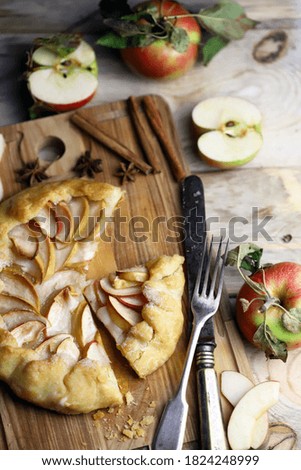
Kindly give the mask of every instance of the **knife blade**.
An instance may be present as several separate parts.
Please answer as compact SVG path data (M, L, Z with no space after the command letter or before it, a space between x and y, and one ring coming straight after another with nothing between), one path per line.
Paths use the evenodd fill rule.
M200 429L201 449L205 450L214 449L228 449L224 428L220 400L216 374L214 368L214 350L216 346L214 335L214 327L213 318L210 318L205 324L199 336L196 351L196 360L198 397L200 421ZM207 230L206 225L205 198L203 184L199 177L193 175L185 178L182 184L182 208L184 219L184 228L185 232L184 245L189 304L190 306L200 262L205 249L207 253L206 234ZM193 318L191 311L190 318Z

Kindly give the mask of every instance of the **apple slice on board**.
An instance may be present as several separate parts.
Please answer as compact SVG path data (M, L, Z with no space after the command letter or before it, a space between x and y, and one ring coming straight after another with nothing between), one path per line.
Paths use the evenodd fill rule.
M228 370L222 372L221 377L221 392L230 403L234 408L245 394L254 387L253 382L244 375L236 371ZM269 422L267 413L264 413L256 422L252 438L251 448L258 449L263 443L267 436L269 428Z
M246 450L251 448L253 436L256 426L257 420L271 407L279 400L279 382L273 381L267 381L254 386L244 395L235 407L230 417L227 432L229 444L232 450Z
M263 142L261 131L261 125L262 117L260 112L254 104L240 98L220 96L208 99L201 102L194 107L192 114L192 119L194 127L199 137L197 143L198 150L201 157L205 162L213 166L224 169L231 168L242 165L252 160L256 155L262 146Z
M98 84L98 74L96 58L94 50L84 41L80 39L79 35L59 35L51 38L37 40L42 45L33 52L30 63L28 75L28 88L34 100L41 104L58 112L67 111L81 107L90 101L96 92Z

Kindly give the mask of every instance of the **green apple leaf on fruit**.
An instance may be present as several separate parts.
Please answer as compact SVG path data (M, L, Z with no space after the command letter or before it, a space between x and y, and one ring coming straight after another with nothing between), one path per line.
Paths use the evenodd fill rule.
M229 251L227 256L226 265L235 266L242 268L252 273L256 272L260 267L260 261L262 256L263 250L255 244L251 243L244 243Z
M301 308L293 308L288 311L285 311L282 316L282 322L284 327L289 331L293 333L300 333L301 331Z
M254 344L261 349L265 350L266 357L273 359L274 358L280 359L285 363L287 359L287 350L286 343L278 339L272 332L269 326L264 322L258 327L253 337Z
M229 41L219 36L213 36L206 42L202 49L203 63L205 66L212 60L215 55L227 45Z
M122 49L128 47L128 42L127 38L123 37L112 31L109 31L98 39L96 42L96 44L106 47L108 47L116 49Z
M173 28L170 35L170 41L176 51L182 53L186 51L189 45L189 37L186 31L182 28Z

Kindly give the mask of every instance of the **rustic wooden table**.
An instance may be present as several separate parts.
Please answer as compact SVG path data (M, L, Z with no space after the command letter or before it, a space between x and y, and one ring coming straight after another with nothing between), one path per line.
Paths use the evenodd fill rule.
M242 235L264 247L264 261L271 262L287 260L300 262L301 254L301 151L300 144L301 122L300 62L301 52L301 0L289 0L282 2L275 0L240 0L250 17L260 22L256 29L247 33L243 40L232 43L205 68L200 64L182 78L172 82L157 82L140 78L128 71L119 59L116 53L97 47L100 78L99 88L92 105L125 98L132 94L136 95L150 93L162 95L170 105L182 144L183 152L192 172L201 174L206 190L207 216L216 218L209 229L217 235L222 229L229 233L233 246L241 241ZM64 31L82 31L93 44L99 31L98 0L66 0L40 1L0 0L0 100L1 104L0 125L6 125L28 119L24 83L19 80L25 58L25 53L34 37ZM200 100L217 95L232 95L248 99L259 107L263 115L264 146L254 161L243 168L227 172L213 171L198 159L190 129L190 117L193 106ZM291 352L287 363L283 364L278 361L266 361L261 353L250 346L245 345L257 381L273 378L281 381L281 399L270 414L273 421L285 422L294 428L298 436L297 448L301 449L301 396L300 373L301 357L299 352ZM253 47L265 36L275 30L287 33L287 45L282 54L270 63L257 62L253 56ZM232 271L227 274L227 286L230 296L234 298L241 284L240 280ZM181 2L193 11L215 2L200 0L185 0ZM269 240L261 234L257 237L256 224L267 216L271 218L265 227ZM233 217L243 217L244 222L233 225Z

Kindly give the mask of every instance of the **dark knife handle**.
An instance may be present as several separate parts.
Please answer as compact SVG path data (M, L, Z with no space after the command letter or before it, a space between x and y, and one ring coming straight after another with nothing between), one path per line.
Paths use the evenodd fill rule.
M200 421L201 450L224 450L228 448L221 408L220 396L218 386L216 373L214 369L214 350L215 346L214 342L209 342L198 345L196 354L197 380L197 387Z

